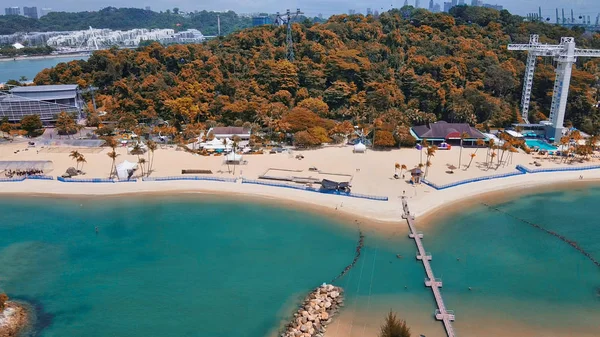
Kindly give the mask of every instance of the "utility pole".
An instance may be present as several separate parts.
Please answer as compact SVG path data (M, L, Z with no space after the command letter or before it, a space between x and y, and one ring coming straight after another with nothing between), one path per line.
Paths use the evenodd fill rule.
M287 9L285 14L281 15L277 11L275 23L278 25L286 24L287 28L286 37L286 57L288 61L293 62L295 57L293 43L292 24L292 20L298 18L298 16L304 14L298 7L295 13L291 13L290 9Z

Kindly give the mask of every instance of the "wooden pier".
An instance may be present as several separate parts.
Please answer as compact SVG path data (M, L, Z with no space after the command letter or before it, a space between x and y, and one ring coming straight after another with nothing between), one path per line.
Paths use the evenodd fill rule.
M427 276L425 279L425 285L431 288L437 305L437 309L435 312L435 318L443 322L446 332L448 337L454 337L455 333L451 322L455 320L454 312L446 309L440 289L442 286L442 280L435 278L430 263L432 256L428 253L425 250L422 242L423 234L416 231L414 222L415 222L414 216L410 214L405 196L402 198L403 212L404 210L403 218L407 220L410 231L409 237L414 240L418 249L415 257L422 262Z

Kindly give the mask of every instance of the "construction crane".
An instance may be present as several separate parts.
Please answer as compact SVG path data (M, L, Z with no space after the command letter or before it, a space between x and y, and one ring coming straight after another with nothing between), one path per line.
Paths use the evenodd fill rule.
M292 20L296 19L300 15L304 14L298 7L296 11L297 12L293 13L288 9L287 9L285 14L281 14L277 11L275 22L275 24L280 26L285 24L287 26L286 43L286 58L291 62L293 62L295 57L294 52L293 44L292 25Z
M528 113L535 66L536 57L553 57L557 63L550 115L549 121L552 128L546 131L546 138L552 138L557 142L562 136L563 126L570 82L573 64L575 63L578 57L600 57L600 50L586 49L581 49L575 48L575 41L573 37L562 37L559 45L555 45L539 44L539 35L531 35L530 40L528 44L508 44L508 50L521 51L528 51L528 56L525 74L521 106L524 120L528 123Z

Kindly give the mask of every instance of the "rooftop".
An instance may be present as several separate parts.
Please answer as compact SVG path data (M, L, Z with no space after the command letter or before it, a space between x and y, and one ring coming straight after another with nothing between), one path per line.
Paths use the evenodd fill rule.
M210 130L211 134L220 135L248 135L250 134L250 130L242 127L215 127Z
M24 93L38 93L45 92L68 91L75 91L79 86L75 84L69 84L67 85L45 85L29 86L15 87L10 90L13 94Z
M461 133L468 133L468 139L485 139L486 137L478 130L466 123L448 123L444 121L441 121L427 125L416 126L412 128L413 132L421 139L460 139Z

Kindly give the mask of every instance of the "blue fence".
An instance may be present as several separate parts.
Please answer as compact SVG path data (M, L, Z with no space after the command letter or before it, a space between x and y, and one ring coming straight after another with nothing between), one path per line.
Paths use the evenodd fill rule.
M208 177L199 176L174 176L170 177L146 177L142 178L142 181L171 181L184 180L207 181L230 182L236 182L235 178Z
M113 179L101 178L80 179L76 178L69 178L57 177L57 180L61 182L66 182L87 183L113 183L118 182Z
M475 178L459 181L444 185L438 185L425 179L422 180L423 183L437 190L441 190L462 185L480 181L490 180L508 177L522 175L526 173L520 170L519 171L502 174L481 177Z
M29 175L31 176L27 176L26 179L39 180L53 180L55 179L51 176L43 175Z
M38 180L51 180L55 179L51 176L37 175L31 175L29 176L22 176L10 178L6 177L7 178L0 178L0 182L18 182L23 181L27 179Z
M17 182L24 181L26 179L25 176L20 176L22 177L8 178L0 178L0 182Z
M555 172L580 171L596 169L600 169L600 165L585 166L565 167L552 168L536 169L530 169L526 167L519 165L517 165L516 169L522 172L531 174L536 173L551 172Z
M338 191L333 191L323 190L315 188L299 185L295 185L265 181L258 180L242 179L242 184L255 184L268 186L288 188L292 189L308 191L326 194L330 194L350 197L381 201L388 201L388 197L382 196L375 196L353 193L349 193Z

